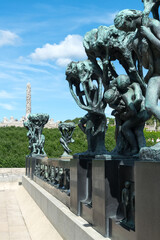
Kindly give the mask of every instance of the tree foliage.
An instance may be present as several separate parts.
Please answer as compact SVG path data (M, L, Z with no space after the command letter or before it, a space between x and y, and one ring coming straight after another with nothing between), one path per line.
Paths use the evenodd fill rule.
M25 156L29 153L28 144L27 131L25 128L15 127L1 127L0 130L0 167L25 167ZM45 146L44 148L49 158L56 158L60 157L63 153L63 149L60 143L60 139L61 135L58 129L43 129L43 133L45 136ZM72 151L72 154L83 152L87 150L87 139L85 134L80 130L77 125L73 134L74 143L70 143L69 147ZM115 127L109 125L106 135L105 143L107 151L112 151L116 145L115 138ZM160 137L160 132L148 132L144 131L145 136L146 140L147 146L150 146L155 144L158 137ZM79 119L76 119L76 123L77 123ZM152 142L152 137L155 142Z

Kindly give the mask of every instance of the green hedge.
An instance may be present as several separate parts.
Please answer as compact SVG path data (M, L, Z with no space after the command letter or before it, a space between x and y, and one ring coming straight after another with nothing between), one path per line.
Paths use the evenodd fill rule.
M24 167L25 165L25 156L28 152L28 141L26 136L27 130L24 128L23 128L17 127L19 128L13 127L1 127L0 130L0 167Z
M25 155L29 154L28 145L27 131L25 128L15 127L1 127L0 130L0 167L25 167ZM63 149L59 142L60 137L60 133L58 129L43 129L43 133L45 136L46 141L45 142L45 150L48 157L59 157L63 154ZM69 146L72 151L72 154L85 151L87 150L87 141L86 136L77 126L74 132L73 137L75 142L70 144ZM106 133L106 138L105 142L107 150L110 151L115 147L115 142L114 133L115 127L109 126L109 127ZM160 132L148 132L144 131L144 132L146 138L147 146L155 145L157 137L160 137ZM153 138L155 142L147 141Z

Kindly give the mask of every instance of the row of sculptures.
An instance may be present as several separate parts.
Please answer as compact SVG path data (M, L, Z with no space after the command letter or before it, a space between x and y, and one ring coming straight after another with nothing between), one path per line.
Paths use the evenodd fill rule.
M71 94L79 107L87 111L87 114L80 120L79 127L87 134L88 150L85 154L91 155L108 154L135 155L140 153L150 157L155 150L160 151L160 143L151 148L145 148L146 144L143 132L145 121L149 119L152 114L160 121L160 108L158 105L158 100L160 96L160 26L158 10L160 1L152 0L144 0L144 11L126 9L118 13L114 20L114 26L101 26L86 33L84 37L83 43L88 59L83 61L71 62L66 69L66 80L68 81ZM113 109L112 114L116 120L116 147L112 153L108 153L105 147L106 120L105 111L107 104ZM118 75L113 63L117 59L121 65L127 74ZM148 17L151 11L153 15L153 18Z
M28 131L27 134L27 136L29 140L29 148L30 152L29 156L40 156L44 157L47 156L44 150L45 138L45 137L42 133L43 129L45 125L48 121L49 119L49 115L47 114L29 114L28 117L27 121L24 121L24 127L26 127ZM62 156L60 157L70 157L70 155L69 155L71 151L68 146L69 143L74 142L73 137L72 139L73 132L75 128L75 124L72 122L63 122L65 123L60 123L58 127L60 131L61 135L60 142L64 150L64 152Z
M70 196L70 169L69 165L64 167L58 166L56 162L48 161L44 162L40 160L36 162L34 173L35 176L39 178L63 192ZM29 143L30 155L28 155L32 157L41 156L45 157L46 155L44 150L44 146L45 138L42 132L44 126L47 122L49 118L49 114L30 114L27 121L24 122L24 126L28 129L27 135L29 139ZM126 181L122 190L121 195L121 200L117 214L118 219L120 219L120 224L130 229L134 229L134 215L135 211L134 200L134 182ZM71 151L68 146L69 143L74 142L73 137L72 139L73 132L75 128L75 124L71 122L67 123L59 123L59 129L61 133L60 143L61 143L64 149L64 154L60 157L65 158L72 157L69 155ZM89 190L89 196L83 202L92 206L92 194Z
M146 148L145 138L143 132L145 121L149 119L152 114L160 121L160 108L158 105L158 100L160 96L160 26L158 10L160 1L154 0L143 0L144 6L144 11L126 9L118 13L114 20L114 25L109 27L101 26L86 33L84 37L83 43L88 59L83 61L71 62L66 69L66 79L69 84L70 91L72 95L79 107L87 111L87 114L79 121L79 127L87 135L88 149L84 154L89 155L95 155L114 154L131 156L139 154L153 158L153 153L160 155L160 143L150 148ZM50 117L46 114L30 114L24 125L28 130L29 146L31 153L45 156L44 145L45 138L42 133L42 129ZM107 104L113 109L112 114L115 118L116 122L116 147L110 154L105 147L105 134L107 129L107 125L105 111ZM60 141L65 151L64 155L71 153L68 147L68 143L73 141L72 136L75 125L71 123L67 125L62 123L59 126L62 136ZM118 60L126 73L118 75L114 65L114 60ZM153 15L153 18L148 17L151 11ZM144 75L144 67L146 70Z
M41 179L51 185L58 189L59 189L63 192L64 192L68 195L70 195L70 168L66 168L58 167L52 165L46 164L39 162L41 163L36 163L34 174L37 177Z

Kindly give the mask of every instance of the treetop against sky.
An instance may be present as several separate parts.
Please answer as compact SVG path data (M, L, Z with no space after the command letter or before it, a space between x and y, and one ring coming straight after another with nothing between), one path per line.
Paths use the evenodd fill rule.
M87 59L82 43L85 33L102 25L108 26L113 24L113 20L116 13L123 9L136 9L143 10L143 5L141 0L128 1L124 0L94 0L73 0L44 0L7 0L0 2L0 87L0 121L4 116L8 118L12 116L19 119L25 115L25 110L26 84L30 81L32 90L32 113L48 113L55 121L60 120L71 119L82 116L86 113L77 106L69 91L68 83L65 79L65 70L68 63L73 60L76 61ZM106 110L106 115L110 116L110 110Z

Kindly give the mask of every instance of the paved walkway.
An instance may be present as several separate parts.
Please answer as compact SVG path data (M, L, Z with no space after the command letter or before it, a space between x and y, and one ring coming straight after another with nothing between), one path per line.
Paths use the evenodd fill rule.
M31 240L31 238L24 219L19 205L16 198L15 193L18 184L13 183L0 183L0 239L5 240L21 240L19 239L27 240Z
M56 230L51 224L37 205L33 200L28 193L21 184L20 186L16 180L15 182L15 174L10 174L6 176L3 172L1 168L0 174L2 181L0 181L0 240L59 240L63 240ZM6 181L7 178L11 180L11 182ZM22 180L19 178L18 176L18 180Z

